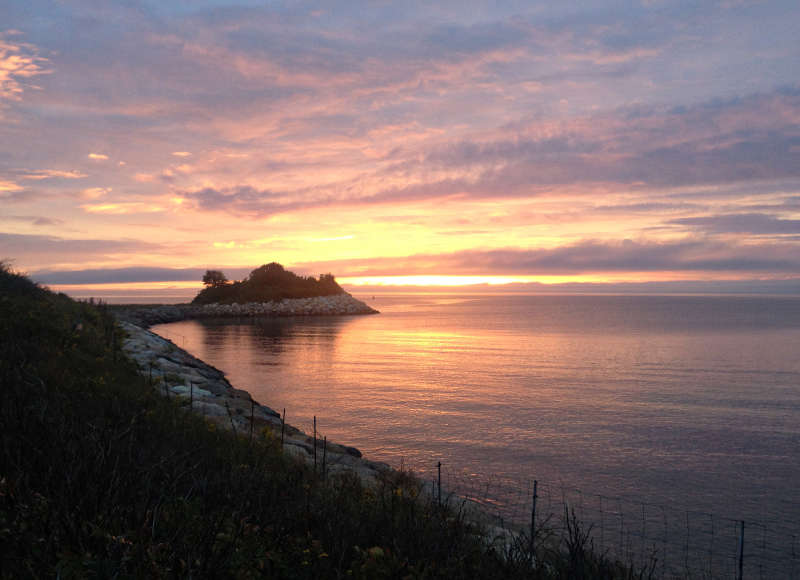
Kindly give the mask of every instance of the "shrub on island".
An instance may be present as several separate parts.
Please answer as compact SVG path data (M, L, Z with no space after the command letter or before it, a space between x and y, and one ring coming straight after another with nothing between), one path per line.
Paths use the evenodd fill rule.
M208 270L202 279L206 287L197 294L192 303L198 305L217 303L225 304L278 301L287 298L306 298L336 295L345 293L332 274L322 274L318 279L311 276L304 277L287 270L280 264L273 262L254 269L244 280L229 282L224 274L217 270Z

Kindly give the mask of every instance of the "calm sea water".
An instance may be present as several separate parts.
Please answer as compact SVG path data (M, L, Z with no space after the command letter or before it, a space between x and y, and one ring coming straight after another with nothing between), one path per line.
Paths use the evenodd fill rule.
M383 313L373 316L331 318L188 321L153 328L227 374L233 385L250 391L257 400L279 411L286 407L287 421L309 431L315 414L321 432L333 440L357 446L369 457L398 467L401 461L429 477L439 460L462 480L483 485L502 506L503 494L536 479L585 491L716 513L729 518L800 521L800 298L589 296L382 296L365 300Z

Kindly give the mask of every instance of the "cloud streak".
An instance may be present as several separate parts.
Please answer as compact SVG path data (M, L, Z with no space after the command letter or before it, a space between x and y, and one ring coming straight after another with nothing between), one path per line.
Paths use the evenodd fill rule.
M779 235L788 234L800 235L800 220L794 219L782 219L769 215L757 213L750 213L746 214L735 214L701 217L682 218L668 221L667 223L683 225L712 233L731 233L742 234L771 235L775 234Z
M738 274L771 273L777 275L800 275L800 256L793 245L772 244L767 246L752 247L699 239L676 242L655 243L626 240L610 243L587 240L579 243L551 249L531 249L507 248L492 250L470 250L446 254L415 255L401 258L339 261L302 264L304 268L330 269L342 277L363 276L393 276L400 272L410 275L436 274L444 271L456 275L524 275L528 276L581 275L609 272L620 273L646 273L669 272Z
M56 236L4 233L0 232L0 257L14 262L18 267L40 269L43 265L50 264L69 267L88 259L98 262L112 263L121 256L133 253L144 253L163 254L166 250L158 244L129 239L65 238Z
M88 284L163 282L197 282L199 286L206 269L196 268L129 267L125 268L90 269L56 271L40 270L31 274L36 281L45 284L69 285ZM252 269L236 268L223 268L227 276L231 279L241 279L247 276Z

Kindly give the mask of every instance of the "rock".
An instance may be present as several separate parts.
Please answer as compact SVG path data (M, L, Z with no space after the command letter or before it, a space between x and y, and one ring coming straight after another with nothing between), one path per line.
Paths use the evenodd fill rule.
M360 458L362 457L362 453L357 448L348 446L346 447L345 448L345 453L355 457Z
M204 401L197 401L193 403L192 410L197 413L207 417L227 417L227 410L221 405Z
M284 451L296 458L304 461L309 458L309 454L308 450L304 447L298 445L290 444L284 444Z
M252 400L251 396L249 392L241 389L231 388L230 391L230 395L234 398L240 399L244 399L248 401Z
M180 396L191 397L209 397L213 396L211 392L207 390L196 387L192 387L184 385L178 385L176 386L170 387L170 391L175 394Z

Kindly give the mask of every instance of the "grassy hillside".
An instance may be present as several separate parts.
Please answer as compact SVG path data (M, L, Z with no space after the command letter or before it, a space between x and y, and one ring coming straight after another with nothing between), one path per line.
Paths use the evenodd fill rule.
M120 332L104 307L78 303L38 287L25 278L0 267L0 577L105 577L356 578L520 578L617 577L627 573L579 547L572 551L541 548L534 567L523 547L490 542L480 529L466 521L457 504L442 507L422 493L420 483L405 472L388 475L375 487L365 488L355 476L325 477L283 455L272 433L266 430L253 442L217 430L174 400L161 398L119 352Z
M220 272L214 272L222 276L218 281L206 282L207 286L193 299L193 304L267 302L287 298L305 298L341 294L345 292L330 274L324 274L317 278L299 276L285 269L279 264L274 262L255 269L243 281L228 282Z

